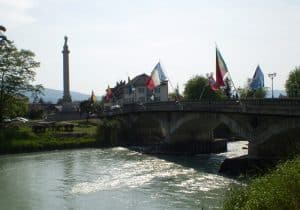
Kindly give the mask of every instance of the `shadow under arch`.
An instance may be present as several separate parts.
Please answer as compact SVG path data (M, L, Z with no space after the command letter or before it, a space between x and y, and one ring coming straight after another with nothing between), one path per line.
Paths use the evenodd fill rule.
M156 118L151 116L151 115L144 114L139 116L132 122L131 129L131 135L133 142L131 142L135 145L147 145L160 143L164 141L165 133L162 124L160 120Z
M236 116L230 116L227 114L223 114L219 116L219 121L213 129L218 134L214 137L216 138L223 137L227 138L228 137L233 140L237 139L238 140L242 140L250 142L252 137L251 127L247 119L248 118L240 118Z
M198 141L210 141L212 133L210 127L211 129L210 123L203 123L203 119L196 117L188 117L190 118L186 119L179 124L176 125L176 129L172 129L174 130L170 133L170 142L175 143L187 142Z
M223 122L219 123L215 128L214 126L213 133L213 137L216 138L221 138L230 139L235 136L234 135L234 134L231 128L230 128Z

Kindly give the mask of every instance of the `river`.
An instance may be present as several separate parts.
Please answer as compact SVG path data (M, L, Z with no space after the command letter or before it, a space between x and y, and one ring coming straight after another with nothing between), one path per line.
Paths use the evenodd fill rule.
M230 185L238 181L219 175L217 172L222 161L227 157L232 157L246 154L247 150L242 149L247 143L243 141L228 143L228 152L220 154L189 156L168 156L162 155L158 156L146 155L120 147L108 149L91 149L71 150L0 156L0 209L7 210L21 210L88 209L159 209L220 209L225 195Z

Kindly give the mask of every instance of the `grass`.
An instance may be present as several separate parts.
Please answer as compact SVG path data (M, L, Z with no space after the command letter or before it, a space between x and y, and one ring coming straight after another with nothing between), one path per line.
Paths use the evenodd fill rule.
M95 134L96 132L97 122L76 121L77 122L71 122L75 124L74 132L52 131L47 131L44 133L36 134L31 131L30 125L22 125L0 129L0 154L18 153L25 152L29 152L49 150L58 149L65 149L87 147L94 146L96 142Z
M224 209L255 210L296 210L300 209L300 155L294 159L280 164L273 170L264 176L254 179L246 186L242 186L233 188L227 198L224 205Z

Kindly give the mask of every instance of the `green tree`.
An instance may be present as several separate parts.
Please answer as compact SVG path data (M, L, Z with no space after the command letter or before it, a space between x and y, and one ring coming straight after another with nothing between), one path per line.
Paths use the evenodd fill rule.
M4 114L9 116L13 114L12 108L14 103L18 104L20 101L20 96L23 96L25 92L30 92L33 94L40 94L43 88L41 85L33 85L32 83L34 80L36 74L35 69L39 67L40 63L34 60L34 53L28 50L18 50L15 46L13 42L8 40L0 43L0 122L3 122Z
M89 119L91 114L94 114L99 115L101 113L102 107L101 102L94 102L90 100L85 100L80 103L80 115L85 114L87 122L88 120Z
M23 116L27 115L28 111L28 105L29 101L27 97L20 95L18 96L6 96L6 101L9 105L10 106L6 106L3 110L3 116L8 116L12 118L19 116Z
M245 86L243 87L245 88L239 88L238 90L241 99L247 99L251 98L262 99L266 97L266 88L260 88L256 90L252 90L250 87L251 80L252 79L248 78Z
M211 90L211 89L208 83L208 79L207 78L202 76L197 75L188 80L186 84L185 83L184 95L184 99L187 100L191 100L210 99L219 99L224 97L224 96L220 90L216 91Z
M300 97L300 65L299 67L295 67L295 69L289 73L289 76L285 84L285 88L288 96L291 97Z

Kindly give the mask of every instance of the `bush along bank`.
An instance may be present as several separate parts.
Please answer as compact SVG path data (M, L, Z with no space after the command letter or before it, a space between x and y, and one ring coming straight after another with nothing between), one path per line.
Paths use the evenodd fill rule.
M76 135L64 136L66 135L60 135L57 133L47 132L40 134L36 134L32 132L30 127L23 126L25 127L14 128L10 128L0 129L0 154L9 154L16 153L33 152L44 151L62 149L69 149L78 148L95 147L96 143L95 135L87 135L76 137Z
M296 158L280 164L274 169L264 176L256 178L249 182L248 186L241 186L233 188L230 192L225 202L224 207L225 210L239 209L240 210L246 209L257 210L269 210L296 209L294 210L300 209L300 155Z

